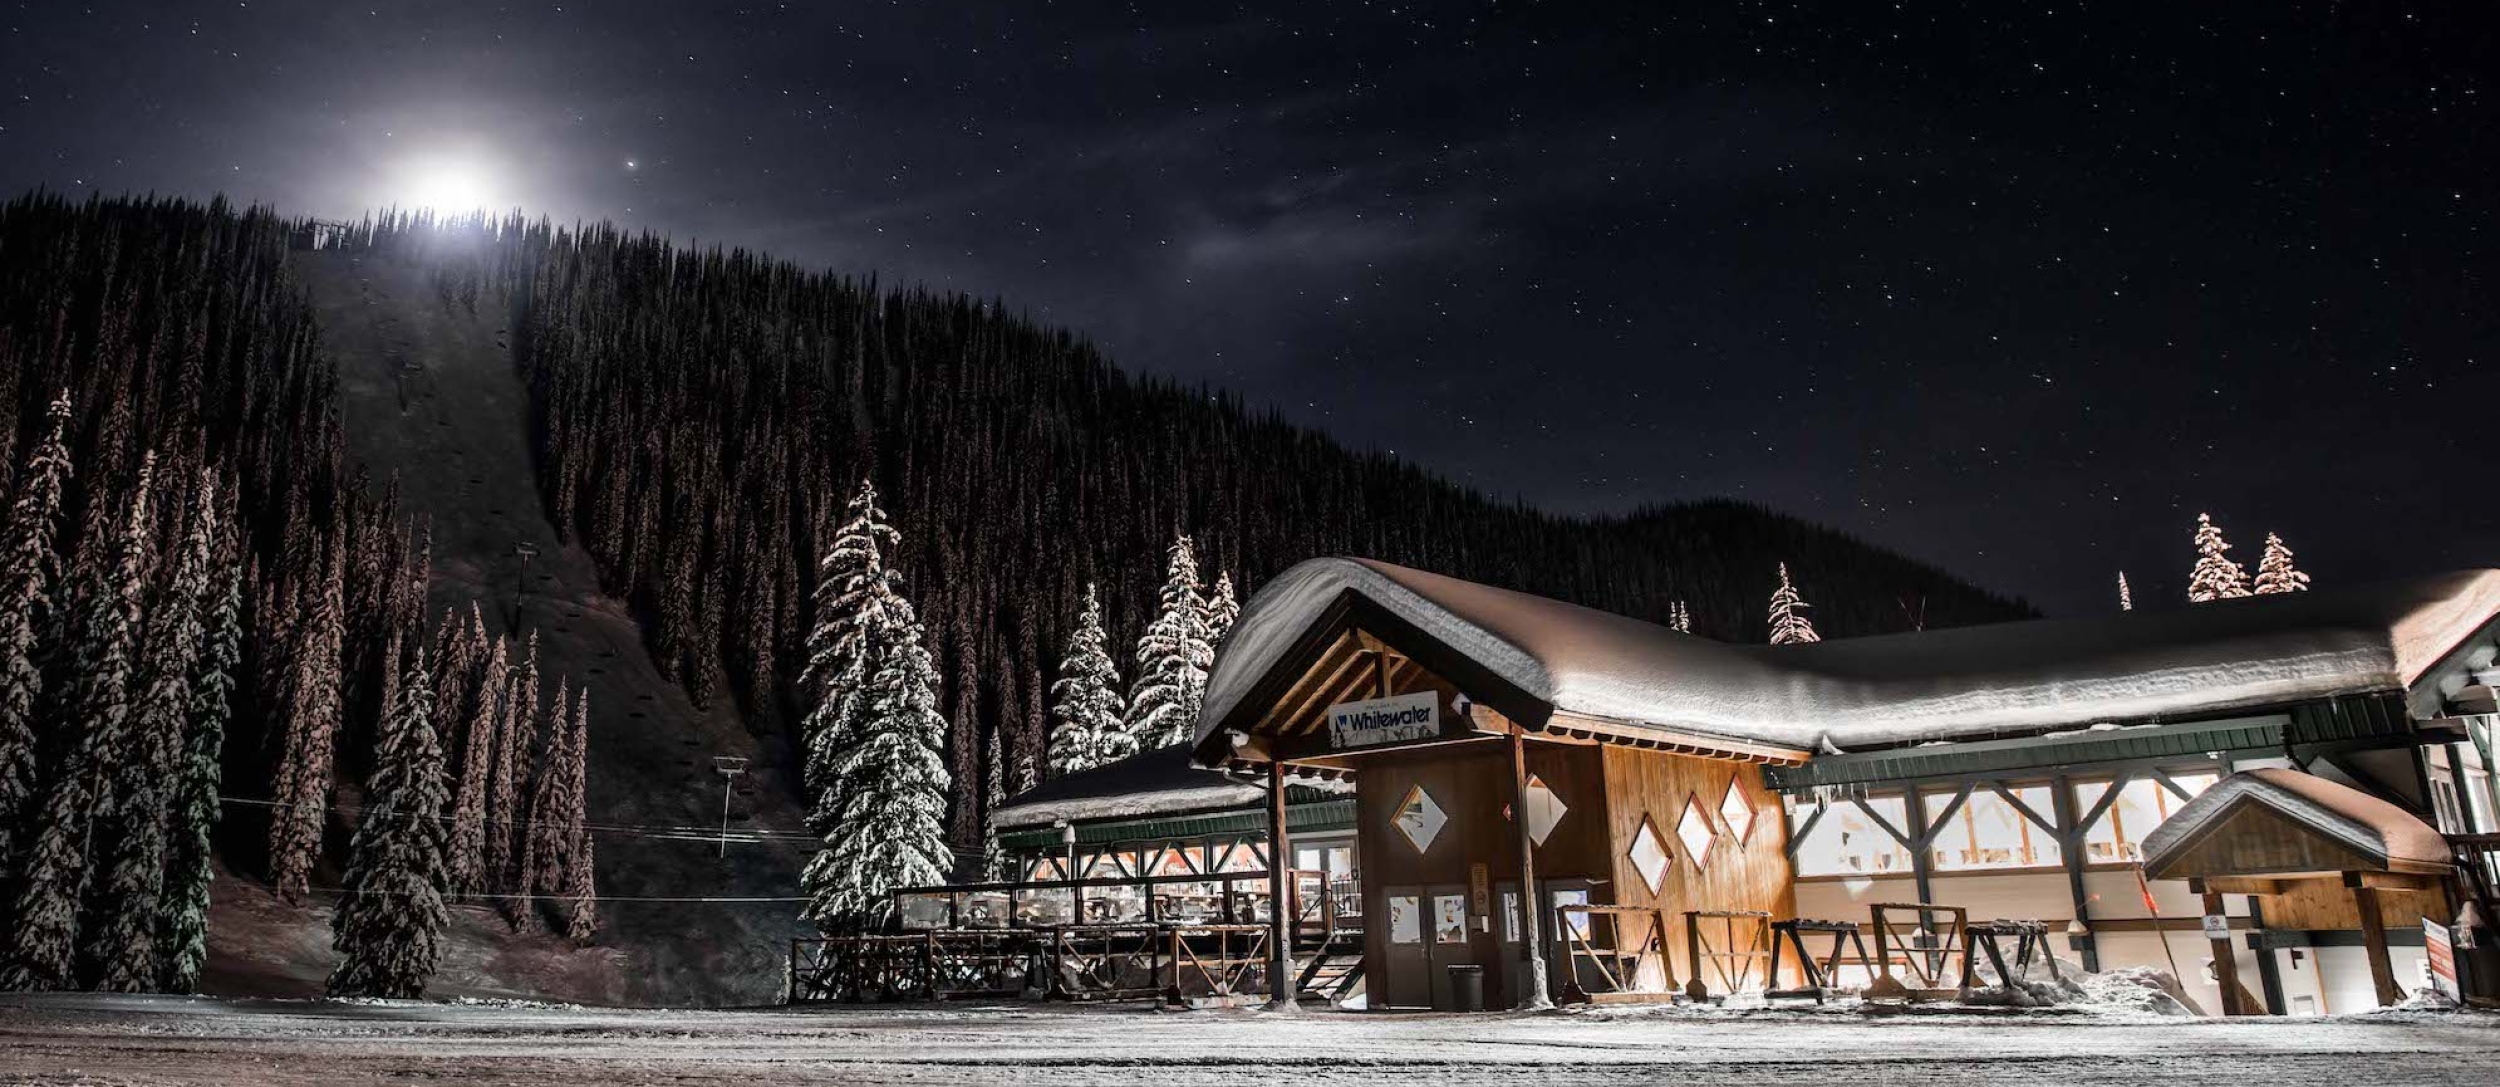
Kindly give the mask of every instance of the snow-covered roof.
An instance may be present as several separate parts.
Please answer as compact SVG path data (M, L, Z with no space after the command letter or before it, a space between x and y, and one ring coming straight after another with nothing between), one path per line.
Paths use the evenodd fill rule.
M2438 831L2391 803L2329 779L2289 769L2273 768L2233 773L2193 799L2147 835L2142 845L2147 871L2168 874L2175 853L2190 846L2244 804L2256 803L2304 828L2354 851L2370 862L2373 870L2416 871L2443 870L2452 862L2449 847Z
M1259 589L1219 654L1199 721L1199 748L1345 593L1359 596L1555 712L1741 741L1831 751L2030 732L2107 722L2189 718L2345 695L2403 690L2500 613L2500 570L2465 571L2390 583L2220 601L2164 611L2123 612L2083 619L2041 620L1783 646L1730 645L1589 608L1366 559L1324 558L1298 563Z
M1259 802L1265 789L1191 766L1189 747L1175 745L1049 780L999 806L991 815L992 825L1002 829L1239 808Z

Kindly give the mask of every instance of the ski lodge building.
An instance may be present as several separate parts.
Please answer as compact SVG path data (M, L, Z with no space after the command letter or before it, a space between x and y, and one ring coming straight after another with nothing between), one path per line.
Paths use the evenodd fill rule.
M1968 965L2053 955L2096 972L2137 965L2172 972L2207 1014L2358 1012L2426 986L2459 910L2488 901L2499 843L2489 749L2500 670L2500 570L2121 614L1779 646L1728 645L1575 605L1368 560L1330 558L1295 565L1256 594L1217 656L1195 742L1050 781L998 808L993 823L1023 878L1014 883L913 891L900 899L906 930L1049 929L1062 949L1088 925L1157 924L1268 938L1214 949L1175 936L1158 955L1208 967L1217 987L1254 969L1336 997L1360 989L1369 1008L1468 1006L1476 983L1488 1007L1555 999L1631 1000L1893 980L1915 995L1969 985ZM1104 960L1078 957L1061 978L1109 978Z

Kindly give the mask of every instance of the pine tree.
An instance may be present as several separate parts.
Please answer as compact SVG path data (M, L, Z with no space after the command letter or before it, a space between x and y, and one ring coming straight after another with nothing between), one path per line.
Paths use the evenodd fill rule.
M1801 613L1811 606L1804 602L1792 583L1784 561L1779 566L1780 585L1771 598L1769 607L1770 635L1769 644L1776 645L1813 643L1821 640L1809 618Z
M333 947L341 956L326 986L332 996L415 998L421 996L440 958L441 938L449 919L445 899L445 832L440 820L449 801L445 754L433 722L433 692L421 643L401 684L376 757L332 920Z
M544 725L532 720L523 730L539 737L537 766L529 781L528 798L515 823L517 849L508 897L501 900L507 921L516 929L535 924L536 912L532 904L544 880L547 858L552 852L539 829L542 812L553 810L555 800L546 793L555 786L551 779L553 765L561 753L562 738L567 734L571 711L568 678L559 673L553 701L547 706Z
M2194 541L2199 557L2192 569L2189 593L2191 603L2250 596L2247 572L2225 554L2231 548L2207 514L2199 513Z
M560 690L557 712L549 719L549 744L530 809L525 850L526 879L523 893L540 897L560 898L566 893L566 875L584 838L587 733L589 720L589 693L585 687L575 695L568 722Z
M0 966L0 990L54 990L72 988L81 932L80 902L88 880L91 820L114 809L108 786L114 769L108 760L122 748L129 715L133 644L141 621L150 538L154 453L150 453L128 501L128 513L114 566L81 596L86 611L77 636L65 714L56 724L60 735L32 846L23 863L5 966Z
M1678 632L1688 634L1692 632L1690 614L1685 600L1679 599L1670 603L1668 627Z
M1211 660L1215 648L1220 646L1239 618L1240 608L1229 572L1220 573L1213 590L1205 603L1202 620Z
M1131 741L1141 750L1152 750L1187 742L1194 734L1213 652L1204 628L1198 569L1191 538L1181 534L1169 548L1166 581L1160 596L1160 613L1137 643L1138 672L1124 727Z
M17 869L22 838L33 827L31 807L40 787L36 715L43 688L40 633L46 628L59 574L55 545L71 463L66 437L71 408L65 393L49 405L50 433L33 451L23 471L7 527L5 567L0 569L0 877Z
M825 847L812 857L801 882L810 899L803 916L829 932L872 926L884 920L890 908L889 892L896 887L942 883L953 860L944 835L951 781L944 758L948 724L937 709L938 675L922 629L909 604L898 597L886 603L895 629L876 670L857 695L861 710L842 722L848 731L826 737L825 768L827 787L817 793L814 824L826 826Z
M275 803L271 828L270 861L272 887L283 900L300 903L308 894L310 876L320 857L331 792L336 737L341 715L339 688L341 656L343 555L334 541L326 559L316 559L315 584L307 587L306 611L295 632L297 641L289 683L279 758L273 791Z
M221 527L226 569L208 617L207 640L193 670L183 764L175 785L171 817L169 866L157 940L166 967L161 986L168 993L193 992L207 957L207 920L213 876L213 831L218 821L223 746L243 654L243 573L232 553L237 547L230 527ZM385 658L384 669L396 673L399 662Z
M203 613L208 606L217 544L216 475L204 468L194 490L181 550L148 618L141 673L147 681L137 700L123 749L115 755L114 804L99 826L109 859L90 909L102 926L86 943L99 989L123 992L152 991L160 985L165 971L156 939L168 866L170 790L181 774L194 668L206 637Z
M2132 611L2132 599L2131 590L2125 574L2122 570L2117 576L2117 585L2119 604L2121 611Z
M577 943L587 943L595 934L599 925L595 884L595 851L592 839L584 834L566 871L564 896L567 938Z
M485 885L490 793L499 746L509 672L506 642L498 637L489 644L475 689L474 708L465 733L457 787L451 815L451 836L447 862L451 892L456 898L480 893Z
M2294 566L2294 552L2276 534L2268 533L2254 585L2255 594L2275 594L2308 591L2311 577Z
M483 869L485 886L491 890L511 891L517 882L514 867L526 814L521 798L531 766L533 730L539 718L538 637L534 630L525 639L519 665L513 672L501 710L496 759L490 784Z
M1052 774L1059 777L1136 754L1134 739L1123 723L1124 708L1119 690L1120 678L1109 652L1101 607L1093 585L1087 584L1085 603L1052 689L1053 711L1058 720L1049 740L1049 757Z
M896 626L893 603L901 599L901 578L887 567L885 557L899 539L879 505L873 483L864 478L846 510L846 521L820 563L814 594L817 616L807 642L807 664L801 680L810 691L811 708L802 721L803 782L810 795L821 794L827 783L824 755L829 736L846 731L845 719L858 711L851 696L868 684Z

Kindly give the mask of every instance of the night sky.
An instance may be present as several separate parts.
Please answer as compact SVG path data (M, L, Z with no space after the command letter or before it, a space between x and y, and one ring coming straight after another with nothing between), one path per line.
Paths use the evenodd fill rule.
M2195 513L2211 510L2252 569L2265 532L2282 532L2321 585L2500 560L2494 251L2500 56L2491 4L2048 4L1208 4L218 3L17 3L0 38L0 189L215 194L342 218L391 201L462 201L624 225L980 295L1095 337L1129 370L1215 386L1499 495L1575 512L1727 494L1837 525L2062 613L2114 608L2113 574L2127 570L2141 605L2183 594Z

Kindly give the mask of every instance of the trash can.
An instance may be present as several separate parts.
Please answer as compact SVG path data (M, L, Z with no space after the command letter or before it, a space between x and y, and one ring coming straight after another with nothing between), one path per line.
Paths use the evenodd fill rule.
M1451 1010L1461 1012L1481 1012L1485 1010L1484 984L1484 969L1481 965L1465 964L1454 964L1447 967L1450 993Z

